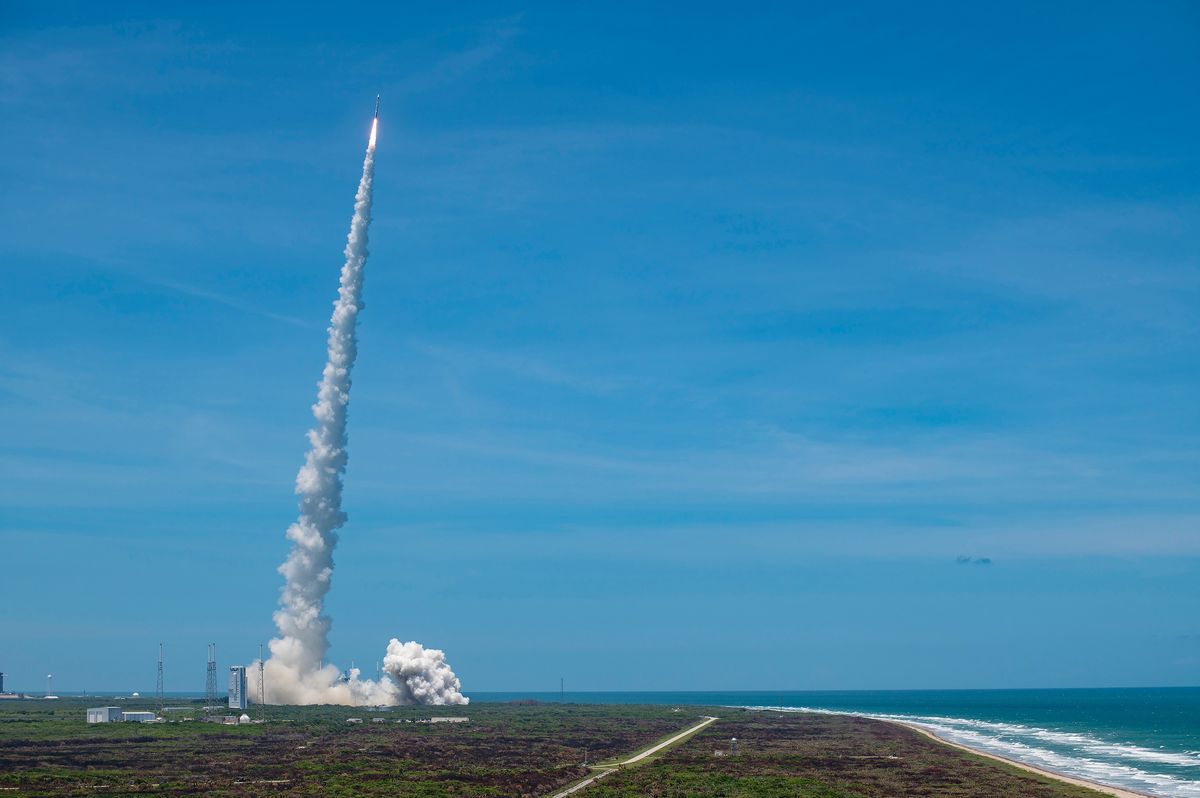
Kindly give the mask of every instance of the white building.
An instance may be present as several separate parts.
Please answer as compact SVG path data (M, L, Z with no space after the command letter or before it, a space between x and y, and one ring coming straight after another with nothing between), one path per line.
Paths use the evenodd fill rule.
M118 707L87 708L87 723L101 723L118 722L122 721L122 710Z
M230 666L228 697L228 708L245 710L248 706L246 667L241 665Z
M154 722L158 720L157 715L151 711L126 711L121 714L121 720L128 722Z

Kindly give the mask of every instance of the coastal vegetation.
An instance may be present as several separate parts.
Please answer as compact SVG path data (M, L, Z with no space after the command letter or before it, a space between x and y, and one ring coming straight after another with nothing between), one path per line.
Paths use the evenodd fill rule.
M1002 795L1035 798L1097 798L1097 793L946 747L899 726L848 717L770 713L725 708L517 703L441 708L270 707L263 722L230 726L201 722L202 702L175 701L162 723L85 724L85 707L110 703L99 699L65 699L57 701L8 701L0 704L0 790L23 796L104 795L337 796L498 796L548 796L594 773L594 763L619 761L714 714L721 719L668 749L610 773L578 794L587 798L727 796L809 796L827 798L910 795L979 798ZM428 723L432 717L469 716L466 723ZM156 708L144 700L120 702L126 710Z
M900 725L848 716L722 710L722 720L702 730L692 738L646 763L621 769L588 789L588 798L700 798L726 796L765 798L872 798L888 796L934 796L948 798L1100 798L1100 793L948 747Z

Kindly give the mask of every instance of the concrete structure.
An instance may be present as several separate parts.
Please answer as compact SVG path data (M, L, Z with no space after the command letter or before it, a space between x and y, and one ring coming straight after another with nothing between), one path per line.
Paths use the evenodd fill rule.
M87 724L100 723L119 722L123 720L122 711L119 707L109 707L87 708Z
M228 707L232 709L239 709L244 710L248 707L247 684L246 667L240 665L230 667L228 695Z
M154 722L158 720L158 716L153 711L126 711L121 714L121 719L126 722Z

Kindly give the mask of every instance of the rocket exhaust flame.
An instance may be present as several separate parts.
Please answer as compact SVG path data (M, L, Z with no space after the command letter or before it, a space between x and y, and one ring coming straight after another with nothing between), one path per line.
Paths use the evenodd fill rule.
M259 667L248 668L255 682L249 694L259 695L257 680L262 677L266 703L289 704L465 704L469 700L460 693L461 684L439 650L425 649L418 643L391 639L384 660L384 674L377 680L361 679L359 670L353 667L344 677L336 666L325 664L331 619L324 614L324 599L330 588L337 531L347 519L341 508L343 477L347 462L347 415L352 370L357 353L356 324L362 305L363 270L368 256L367 233L371 218L372 188L378 121L378 97L341 271L340 285L328 332L328 355L313 411L316 424L308 434L310 449L295 481L299 497L299 517L286 531L293 548L278 570L286 579L274 620L280 634L269 642L270 654L259 677Z

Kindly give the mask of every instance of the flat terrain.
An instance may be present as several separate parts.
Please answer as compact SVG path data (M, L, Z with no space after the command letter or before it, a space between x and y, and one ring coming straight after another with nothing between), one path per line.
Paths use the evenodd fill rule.
M267 723L228 727L194 721L86 725L83 708L115 702L60 700L0 702L0 795L130 795L135 794L261 796L550 796L592 773L582 762L622 761L716 714L721 719L679 742L612 773L575 794L589 798L625 796L908 796L1096 798L1099 794L945 747L910 730L885 723L835 716L760 713L717 708L607 705L478 704L463 708L398 708L384 711L335 707L270 708ZM199 705L176 702L181 709L166 713L169 718L197 717ZM469 716L466 724L420 722L434 716ZM738 755L729 755L729 738L739 739ZM125 709L146 708L146 703L121 702Z
M591 761L624 755L701 720L701 712L690 708L674 713L670 707L478 704L460 708L395 708L387 711L337 707L271 708L264 725L224 726L200 722L85 724L85 708L112 702L59 700L0 702L0 789L18 788L0 795L122 795L144 793L175 795L518 796L546 795L591 773L582 763L586 749ZM467 724L418 722L434 716L469 716ZM198 705L177 702L187 710L165 713L168 718L199 716ZM144 703L121 702L124 709L151 708ZM362 725L345 722L352 717L363 719Z
M588 798L751 796L758 798L880 798L896 796L932 796L952 798L1101 798L1100 793L1045 777L942 745L911 729L879 721L833 715L732 712L723 709L720 720L650 763L617 771L587 790ZM730 738L738 739L737 756L730 754Z

